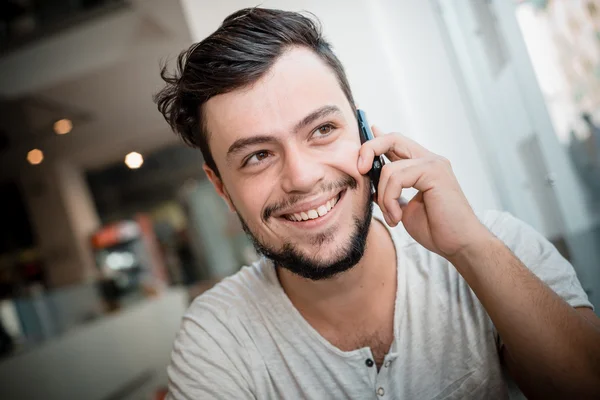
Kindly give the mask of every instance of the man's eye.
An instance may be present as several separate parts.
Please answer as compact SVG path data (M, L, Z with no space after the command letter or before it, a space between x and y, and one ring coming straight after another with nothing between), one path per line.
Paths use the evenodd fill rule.
M268 157L269 157L269 152L267 151L258 151L249 156L246 160L243 165L246 166L254 165L258 164Z
M268 157L268 152L264 151L261 151L254 154L254 156L259 160L260 160L264 159Z
M325 137L332 133L333 129L334 129L333 125L329 124L325 124L316 129L313 134L313 137Z

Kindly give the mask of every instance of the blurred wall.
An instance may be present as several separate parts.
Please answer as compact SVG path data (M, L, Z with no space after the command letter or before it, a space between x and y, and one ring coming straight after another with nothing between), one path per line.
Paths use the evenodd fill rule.
M236 272L240 266L239 262L236 258L231 238L227 234L227 224L229 211L208 180L203 180L192 188L187 199L187 208L189 212L189 226L191 234L191 241L198 260L204 260L202 271L203 279L211 279L228 276Z

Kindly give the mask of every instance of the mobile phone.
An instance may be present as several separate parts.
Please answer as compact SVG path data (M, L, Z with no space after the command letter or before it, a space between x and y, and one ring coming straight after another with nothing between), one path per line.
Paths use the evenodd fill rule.
M380 156L375 156L373 162L372 167L368 172L371 182L371 193L376 195L381 173L382 168L384 164L384 159ZM374 136L368 123L365 112L363 110L357 109L357 118L360 138L361 140L361 144L365 143L366 141L374 139Z

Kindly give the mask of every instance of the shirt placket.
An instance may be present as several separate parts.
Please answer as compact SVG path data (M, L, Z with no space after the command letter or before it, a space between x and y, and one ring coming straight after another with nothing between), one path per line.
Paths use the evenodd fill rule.
M396 356L395 354L388 354L384 359L383 365L381 367L375 378L375 393L378 399L383 399L390 398L391 396L389 383L393 364L395 362Z

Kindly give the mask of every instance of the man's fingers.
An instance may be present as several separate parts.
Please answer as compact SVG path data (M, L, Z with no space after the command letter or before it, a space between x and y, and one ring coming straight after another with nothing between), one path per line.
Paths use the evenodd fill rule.
M403 188L401 179L399 179L398 175L392 175L388 181L383 195L383 199L382 204L384 204L388 218L391 222L390 226L396 226L402 219L402 210L400 206L399 200L401 197L402 190Z
M388 222L392 227L402 220L404 209L407 205L405 201L401 198L402 190L408 188L413 188L422 193L426 192L431 189L439 183L449 180L448 169L445 160L438 156L424 158L407 160L400 160L393 163L386 164L382 170L377 196L377 202Z
M365 174L371 169L374 157L384 155L392 161L403 159L413 159L427 156L430 154L424 147L400 134L396 133L384 134L376 127L373 134L377 136L372 140L368 141L363 144L359 152L359 160L358 169L361 174Z
M374 137L380 137L386 134L380 129L380 128L375 125L372 125L371 129L373 133Z
M377 203L384 214L391 220L395 213L396 216L400 214L391 200L395 198L396 205L399 207L398 200L400 198L402 189L407 187L402 180L402 171L407 168L424 163L419 159L412 159L410 160L401 160L384 165L380 177L379 185L377 189ZM388 185L392 185L392 188L388 190Z
M366 143L373 142L371 141L364 143L361 147L359 151L358 166L357 164L358 170L364 176L372 167L373 162L375 155L374 151L369 147L366 146Z

